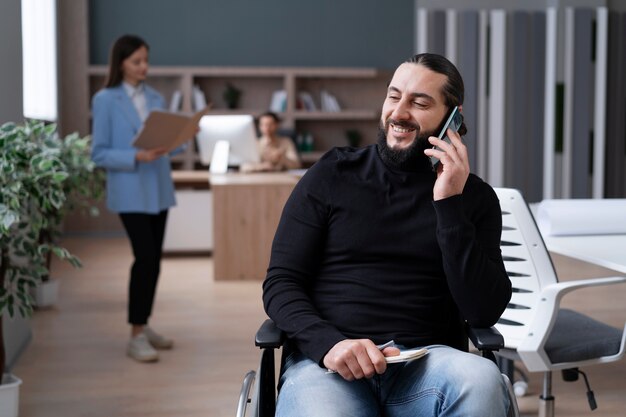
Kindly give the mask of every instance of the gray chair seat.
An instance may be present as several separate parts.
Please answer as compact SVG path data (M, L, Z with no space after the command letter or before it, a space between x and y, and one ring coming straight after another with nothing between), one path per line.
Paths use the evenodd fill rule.
M622 336L621 330L595 320L583 314L567 309L560 309L551 333L545 345L545 351L552 363L578 362L595 358L615 355L619 352Z

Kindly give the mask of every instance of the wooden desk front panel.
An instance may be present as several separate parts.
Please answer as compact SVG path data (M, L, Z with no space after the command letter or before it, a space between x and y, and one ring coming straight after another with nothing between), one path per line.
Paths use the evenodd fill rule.
M212 185L214 208L214 280L264 280L268 266L272 242L283 208L297 181L274 183L259 183Z

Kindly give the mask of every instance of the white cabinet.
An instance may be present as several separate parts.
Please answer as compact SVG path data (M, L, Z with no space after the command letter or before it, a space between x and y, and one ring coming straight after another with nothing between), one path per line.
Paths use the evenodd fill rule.
M176 195L177 205L169 210L166 228L163 248L164 252L192 252L199 251L201 252L213 250L213 211L212 192L209 190L177 190Z

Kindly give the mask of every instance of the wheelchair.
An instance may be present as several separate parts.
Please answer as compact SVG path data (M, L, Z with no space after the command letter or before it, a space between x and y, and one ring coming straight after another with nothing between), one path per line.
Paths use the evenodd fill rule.
M275 416L277 389L275 351L283 346L285 339L285 334L277 328L273 321L268 319L259 328L255 337L255 345L262 350L258 371L248 371L244 377L237 407L237 417L271 417ZM488 328L475 328L467 327L467 334L473 345L481 352L484 357L496 362L494 351L504 347L504 340L502 336L494 327ZM519 417L519 412L513 388L507 375L503 374L502 376L507 386L511 403L507 417ZM281 354L280 370L282 370L283 358Z

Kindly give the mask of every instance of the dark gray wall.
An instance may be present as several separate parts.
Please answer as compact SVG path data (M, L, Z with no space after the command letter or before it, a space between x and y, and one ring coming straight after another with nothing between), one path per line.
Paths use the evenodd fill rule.
M22 63L21 0L1 0L0 5L0 53L1 60L0 65L0 125L6 122L11 121L19 123L23 121ZM10 371L23 351L24 351L31 339L30 321L18 318L10 319L6 313L0 318L3 322L3 329L6 353L6 371ZM0 368L0 374L4 371Z
M626 12L610 12L609 17L608 64L607 106L606 121L607 125L606 136L606 149L605 158L606 162L605 181L605 196L609 198L624 198L626 194L626 81L624 77L626 70Z
M414 52L414 0L317 0L313 1L269 0L90 0L90 63L95 64L106 64L109 47L115 38L125 33L133 33L145 38L151 46L151 63L157 65L276 66L363 66L393 69Z
M21 122L23 119L22 64L21 21L21 4L20 0L2 0L0 3L0 40L0 57L2 57L0 65L0 106L0 124L9 121Z

